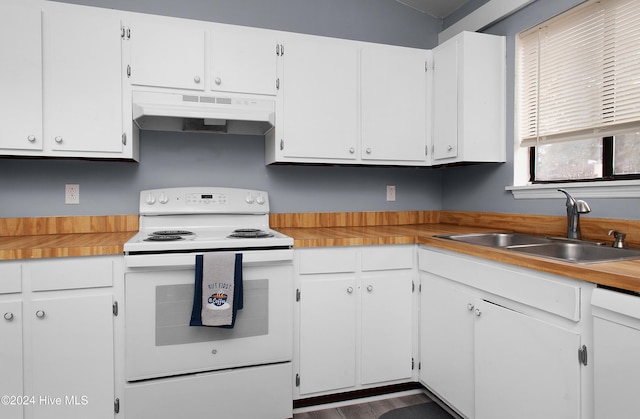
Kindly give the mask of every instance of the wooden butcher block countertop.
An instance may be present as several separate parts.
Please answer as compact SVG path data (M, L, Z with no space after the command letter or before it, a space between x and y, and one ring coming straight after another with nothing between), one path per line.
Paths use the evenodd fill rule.
M123 246L138 230L138 215L124 215L117 216L48 217L0 219L0 260L86 256L115 255L123 253Z
M325 246L381 245L388 244L421 244L508 264L636 292L640 292L640 260L587 264L578 264L522 254L509 251L470 244L434 237L440 235L481 232L515 232L547 236L562 237L566 236L566 218L560 217L526 215L434 211L430 212L402 213L405 217L386 219L384 213L358 213L349 219L333 219L331 214L298 214L287 217L284 213L272 218L271 226L281 232L294 238L294 248ZM640 222L627 220L595 219L583 217L582 232L585 239L609 242L613 241L607 234L611 228L627 233L627 241L634 246L640 245ZM346 227L345 223L357 224Z
M565 235L566 221L564 217L486 213L435 211L410 211L402 212L270 214L270 227L294 238L294 248L338 246L421 244L491 260L636 292L640 292L640 260L590 264L577 264L521 254L504 250L462 243L434 237L438 235L495 231L508 231L561 237ZM123 246L138 230L138 215L123 215L118 216L55 217L0 219L0 260L12 260L57 257L111 255L123 254ZM627 233L627 241L634 246L640 246L640 221L588 218L582 218L582 232L585 239L612 242L607 232L614 229Z

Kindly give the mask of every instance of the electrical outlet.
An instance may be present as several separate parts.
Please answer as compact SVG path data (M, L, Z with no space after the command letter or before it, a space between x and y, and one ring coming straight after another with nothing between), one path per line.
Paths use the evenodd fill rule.
M389 201L396 201L396 186L392 185L387 185L386 194L386 200Z
M79 184L65 184L65 204L78 204L80 203L79 198Z

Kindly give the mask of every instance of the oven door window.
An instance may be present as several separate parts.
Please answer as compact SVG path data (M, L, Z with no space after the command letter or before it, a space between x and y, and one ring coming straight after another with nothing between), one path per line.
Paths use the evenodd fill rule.
M194 284L160 285L156 287L156 307L155 336L156 346L187 344L191 343L243 338L268 334L268 308L269 304L268 285L268 279L260 279L246 282L243 287L245 304L243 310L238 310L235 326L231 329L212 327L188 327L194 296Z

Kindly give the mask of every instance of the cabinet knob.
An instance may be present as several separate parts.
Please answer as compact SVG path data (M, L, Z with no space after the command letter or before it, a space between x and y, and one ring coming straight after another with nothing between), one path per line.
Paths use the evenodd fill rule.
M471 311L474 309L474 305L472 303L468 303L467 308L470 312Z
M482 316L480 315L482 314L480 309L476 308L475 311L475 315L478 317Z
M56 136L54 139L57 144L58 142L58 144L62 143L63 139L61 136Z
M353 287L349 287L348 286L347 291L349 294L353 293L354 290Z
M366 289L367 289L367 291L371 292L373 291L373 287L372 285L368 285Z
M372 150L371 148L367 148L366 151L367 154L371 154Z
M355 152L355 148L353 147L352 147L349 149L349 153L352 154L356 153Z
M194 82L197 84L201 83L200 82L200 77L196 75L194 78Z
M216 77L215 79L215 83L216 85L220 85L221 83L221 79L220 77Z
M45 312L42 310L38 310L36 313L36 317L40 318L44 318L45 316Z
M14 314L10 312L6 312L4 315L4 319L8 321L9 321L13 320L14 316Z
M447 152L448 150L449 152L453 150L453 146L449 145L447 148Z
M34 135L30 135L27 137L28 141L32 143L36 141L36 137Z

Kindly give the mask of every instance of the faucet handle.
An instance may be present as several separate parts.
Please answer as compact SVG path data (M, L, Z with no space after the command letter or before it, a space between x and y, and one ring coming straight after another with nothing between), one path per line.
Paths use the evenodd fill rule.
M576 200L576 209L578 213L582 213L583 214L591 212L591 209L587 202L586 202L582 200Z
M614 242L612 246L616 248L622 248L626 247L626 245L624 241L626 237L626 233L615 231L617 230L609 230L608 235L613 235L614 237Z

